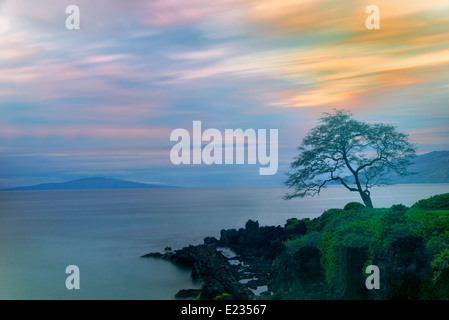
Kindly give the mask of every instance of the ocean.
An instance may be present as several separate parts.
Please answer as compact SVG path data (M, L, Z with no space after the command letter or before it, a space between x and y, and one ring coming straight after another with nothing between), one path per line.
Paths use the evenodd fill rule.
M163 251L166 246L175 249L191 244L200 244L206 236L219 237L221 229L244 227L248 219L258 220L260 225L283 225L288 218L318 217L323 211L332 208L341 208L348 202L360 200L357 194L349 191L340 186L330 186L319 196L301 199L283 200L283 196L287 190L282 187L180 189L99 190L53 191L10 191L0 192L0 299L172 299L180 289L200 287L190 279L190 270L178 267L165 260L139 258L143 254L154 251ZM372 198L375 207L387 207L400 203L410 206L418 200L437 194L449 193L449 184L419 184L413 185L398 185L372 189ZM77 265L80 271L80 290L67 290L65 283L68 274L64 272L68 265Z

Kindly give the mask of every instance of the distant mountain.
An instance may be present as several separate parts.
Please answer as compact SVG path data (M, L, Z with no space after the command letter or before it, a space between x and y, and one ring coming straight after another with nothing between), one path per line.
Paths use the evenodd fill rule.
M123 180L107 178L97 177L87 178L70 181L66 182L58 183L47 183L30 186L19 187L4 189L0 191L16 191L39 190L79 190L102 189L138 189L161 188L172 188L174 187L160 185L141 183Z
M414 157L413 160L414 164L410 165L409 170L418 173L414 175L403 177L395 175L390 176L392 183L397 184L422 183L449 183L449 151L436 151Z
M392 184L409 184L432 183L449 183L449 151L435 151L429 153L417 156L413 156L412 160L413 164L408 167L408 170L417 174L402 177L394 173L385 178ZM352 176L348 176L346 179L348 183L354 185L355 181ZM362 183L366 180L361 174L360 179Z

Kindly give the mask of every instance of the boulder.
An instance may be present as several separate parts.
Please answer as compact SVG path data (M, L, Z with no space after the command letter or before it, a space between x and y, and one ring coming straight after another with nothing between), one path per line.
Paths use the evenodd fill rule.
M330 290L328 286L325 282L325 271L320 262L320 252L316 247L308 246L299 249L293 256L283 252L273 261L271 272L271 279L269 287L271 291L276 292L276 298L287 299L324 299L330 296Z
M394 241L389 249L374 262L379 266L381 275L380 280L382 294L381 298L388 299L402 300L411 299L418 299L422 298L432 278L432 274L430 264L431 259L424 245L423 238L409 235L402 237Z
M203 283L202 290L192 289L182 290L175 296L179 298L190 298L197 297L201 292L201 299L212 299L218 296L226 297L226 299L248 300L253 297L252 292L242 284L238 280L237 270L229 264L228 260L223 254L216 250L216 246L204 245L195 246L191 245L167 254L151 253L142 257L154 257L166 259L180 266L187 266L192 268L192 278Z
M246 223L245 228L235 229L221 230L220 235L219 245L229 247L234 250L238 254L247 254L259 256L275 256L277 252L283 248L282 242L285 238L286 234L283 227L277 226L278 227L270 226L259 227L259 222L250 220Z
M339 250L337 266L338 270L335 286L335 293L338 298L353 300L367 299L367 289L365 283L366 279L363 270L364 265L368 259L368 248L365 246L341 246Z
M204 244L206 245L213 246L217 246L219 244L219 240L214 237L207 237L203 239Z

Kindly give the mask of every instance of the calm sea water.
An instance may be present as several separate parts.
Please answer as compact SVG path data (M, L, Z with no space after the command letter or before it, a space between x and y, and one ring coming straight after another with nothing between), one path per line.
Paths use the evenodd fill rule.
M360 201L356 193L351 193L338 186L331 186L318 197L286 201L281 199L286 190L282 187L240 188L116 190L0 192L0 299L173 299L178 289L198 287L190 278L190 270L179 268L166 261L140 258L142 254L152 251L162 251L167 245L175 249L190 244L200 244L205 236L219 237L220 229L243 227L248 219L258 220L261 225L283 225L288 218L317 217L328 208L341 208L350 201ZM400 185L373 189L373 202L376 207L389 207L400 202L409 206L418 200L437 194L449 192L449 184L429 184L425 185ZM80 268L81 290L67 290L65 286L65 267L74 264Z

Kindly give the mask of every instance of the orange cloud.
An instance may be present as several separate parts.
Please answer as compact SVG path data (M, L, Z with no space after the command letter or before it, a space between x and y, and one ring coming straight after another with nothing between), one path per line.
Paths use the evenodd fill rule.
M352 105L356 102L365 105L360 97L366 95L374 96L384 92L400 88L435 82L447 68L449 63L449 2L442 0L416 1L395 1L385 0L367 1L351 0L342 2L329 0L227 0L245 13L246 18L258 26L261 35L274 35L283 34L300 43L298 48L279 54L275 52L267 53L273 55L267 59L257 59L247 58L249 65L260 65L259 72L273 78L287 79L298 86L298 90L286 98L284 91L281 101L271 101L271 105L283 105L300 107L315 106L334 106L340 104ZM366 30L365 21L368 16L365 12L365 8L373 3L380 8L381 30ZM248 74L250 70L241 68L240 72Z

